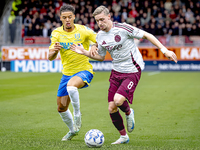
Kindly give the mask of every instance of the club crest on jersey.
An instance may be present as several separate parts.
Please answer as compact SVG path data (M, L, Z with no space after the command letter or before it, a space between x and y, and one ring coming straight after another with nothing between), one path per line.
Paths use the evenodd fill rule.
M120 35L116 35L115 38L115 39L116 42L120 42L121 40L121 36Z
M80 33L76 34L75 33L75 37L77 40L80 39Z
M76 33L78 34L75 34L75 38L76 40L74 41L81 41L80 37L80 33Z

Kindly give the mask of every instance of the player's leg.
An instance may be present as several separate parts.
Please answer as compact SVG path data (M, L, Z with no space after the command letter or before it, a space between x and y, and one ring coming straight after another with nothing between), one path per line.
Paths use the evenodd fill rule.
M68 109L70 101L68 94L67 96L57 97L57 102L58 108L57 108L60 115L63 121L67 126L69 128L69 132L62 138L62 142L63 141L71 140L76 134L77 136L77 132L75 132L73 125L73 118L71 113L69 109Z
M123 95L116 93L114 97L114 101L117 107L118 107L126 114L127 128L128 132L132 132L134 128L135 124L134 114L134 110L131 108L130 107L127 101L126 100L126 99Z
M77 136L77 132L74 130L73 125L73 118L71 113L69 109L68 109L70 101L70 100L66 87L68 82L71 77L72 76L69 76L63 75L60 82L57 94L57 104L58 108L57 108L60 115L65 124L68 126L69 130L69 132L63 137L62 141L71 140L76 134Z
M111 102L109 102L109 111L112 122L116 128L119 132L121 136L120 137L117 141L116 141L111 144L120 144L127 143L129 142L129 138L126 132L123 122L122 116L121 116L117 107L113 101Z
M126 132L123 122L123 120L120 114L117 106L114 101L114 96L120 85L120 81L117 80L119 79L115 71L112 71L110 77L109 82L110 80L110 85L108 94L108 98L109 106L108 108L112 122L121 135L119 139L113 143L111 144L116 144L127 143L129 142L129 138Z
M82 71L78 73L73 76L69 81L67 85L67 90L69 94L74 111L74 124L77 132L78 131L79 131L81 127L81 119L80 106L80 102L78 89L80 88L87 87L91 81L93 77L93 76L90 72L86 71Z
M71 101L71 103L73 107L74 113L73 111L74 115L74 124L76 128L77 131L79 131L81 126L81 120L80 105L79 95L78 88L81 88L85 84L81 78L77 76L72 77L69 81L67 86L67 90L69 94Z
M136 73L121 74L121 78L123 78L123 80L114 97L114 100L116 104L122 111L126 113L127 127L128 132L132 132L134 128L135 124L134 114L134 110L132 108L131 110L127 101L128 100L131 105L133 100L133 95L136 88L138 84L141 74L141 72L138 72Z

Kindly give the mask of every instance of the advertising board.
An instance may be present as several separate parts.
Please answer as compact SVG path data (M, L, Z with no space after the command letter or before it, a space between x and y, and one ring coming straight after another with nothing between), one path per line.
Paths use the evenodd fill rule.
M61 60L60 59L60 55L58 54L57 58L53 61L49 61L47 57L48 55L48 51L49 51L48 47L14 47L4 46L6 47L2 47L2 61L10 61L11 63L11 71L18 72L61 72L62 68ZM168 49L174 51L176 54L178 59L178 63L176 65L174 62L170 61L164 56L160 50L154 47L139 47L139 49L142 55L145 62L145 70L149 70L172 71L199 71L200 69L200 48L198 47L168 47ZM95 71L110 71L112 68L112 59L109 53L107 53L105 59L106 60L102 62L94 61L90 61Z

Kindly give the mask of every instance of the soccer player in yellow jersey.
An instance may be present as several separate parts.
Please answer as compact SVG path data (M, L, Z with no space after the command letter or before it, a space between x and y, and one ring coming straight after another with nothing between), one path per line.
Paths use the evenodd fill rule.
M88 86L91 81L93 77L93 70L92 66L89 62L89 58L83 55L78 54L70 50L70 45L74 44L81 43L86 50L89 50L90 42L96 42L96 33L92 30L87 27L82 25L74 24L75 14L75 8L70 5L65 5L60 8L60 19L63 25L57 28L52 32L51 37L51 44L49 50L48 59L52 61L57 57L58 52L60 52L62 65L64 66L62 71L63 75L61 79L57 94L57 99L58 111L62 119L68 127L69 131L61 140L64 141L71 140L74 136L78 134L81 126L81 119L80 106L78 89L83 88ZM70 99L72 104L74 112L74 122L73 117L68 107L69 107ZM91 49L96 48L94 45Z

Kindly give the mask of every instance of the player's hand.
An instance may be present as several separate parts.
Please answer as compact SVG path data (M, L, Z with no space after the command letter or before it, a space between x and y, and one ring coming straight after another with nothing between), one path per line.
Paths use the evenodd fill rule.
M92 47L91 45L90 54L92 56L94 56L98 54L98 49L94 44Z
M177 58L176 54L172 51L168 51L170 50L167 51L163 54L170 60L175 62L176 64L177 62Z
M59 50L60 52L60 50L63 46L59 44L61 43L57 42L56 42L54 46L54 50L58 52Z
M72 44L70 47L71 50L79 54L84 54L85 50L86 51L83 46L82 44L78 43L77 44L79 45Z

